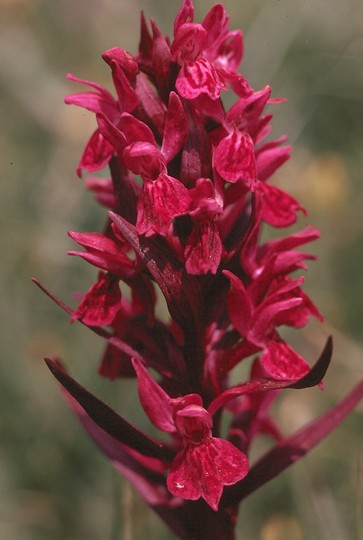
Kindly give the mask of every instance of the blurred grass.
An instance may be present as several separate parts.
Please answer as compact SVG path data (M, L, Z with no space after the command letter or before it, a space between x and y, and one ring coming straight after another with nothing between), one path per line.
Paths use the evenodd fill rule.
M119 540L170 539L168 531L118 476L85 436L62 401L41 360L46 355L60 355L83 383L142 425L129 385L98 380L95 375L102 343L81 326L70 326L67 317L29 282L33 275L67 301L71 291L86 289L95 274L87 265L64 254L72 246L66 230L99 230L104 216L73 173L84 145L94 125L92 116L63 104L63 95L74 90L63 77L67 71L111 87L108 69L99 57L106 48L119 45L133 52L137 51L139 10L154 17L165 33L171 34L173 18L179 6L179 1L145 0L0 0L0 138L1 300L0 405L0 537L9 540ZM232 19L230 28L243 28L245 35L245 59L241 69L256 89L270 83L275 96L285 96L290 101L275 108L274 136L287 132L295 148L291 161L276 176L276 181L298 197L309 210L309 217L300 220L301 227L310 222L322 230L322 239L313 247L320 260L310 267L306 288L328 320L324 325L311 324L301 335L290 335L297 349L313 361L329 332L335 334L335 363L328 376L325 391L286 395L277 409L288 433L337 401L362 376L363 260L362 178L363 162L363 8L359 0L268 0L247 2L225 1ZM363 540L363 453L362 406L340 429L303 461L248 500L242 508L239 521L241 540ZM213 2L196 0L196 18L200 21Z

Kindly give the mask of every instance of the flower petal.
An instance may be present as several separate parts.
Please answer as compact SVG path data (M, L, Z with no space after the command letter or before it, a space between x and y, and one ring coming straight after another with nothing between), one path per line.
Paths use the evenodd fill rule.
M164 156L157 147L149 142L138 141L133 143L126 147L123 153L123 159L126 165L133 173L138 174L147 179L156 179L166 168Z
M212 218L208 218L195 220L194 226L191 234L188 239L184 252L186 269L189 274L199 275L209 273L214 274L217 272L221 259L223 247L217 224Z
M121 294L119 286L119 279L112 275L101 272L98 280L89 290L82 300L79 306L72 315L71 322L81 319L84 324L88 326L101 326L111 324L120 308Z
M207 32L201 24L193 23L186 23L180 26L171 47L172 59L182 65L187 62L194 62L199 56L202 50L206 47L208 38Z
M232 485L246 476L249 467L247 457L230 442L222 439L210 437L203 443L198 445L190 444L181 452L177 455L172 464L171 470L167 479L167 487L172 494L188 500L196 500L203 497L213 510L217 511L224 485Z
M194 6L192 0L184 0L175 18L174 25L174 36L182 24L189 23L193 22L194 12Z
M175 84L176 88L181 96L189 100L194 99L203 94L207 94L211 99L215 100L220 97L221 90L225 90L225 85L223 80L217 69L204 58L199 58L198 60L186 63L182 66Z
M289 194L273 185L262 182L260 182L257 187L263 192L262 215L262 219L274 227L286 227L294 224L297 220L297 212L300 211L306 216L307 214L306 210Z
M181 149L185 144L188 133L188 127L186 115L183 106L179 97L175 92L170 92L169 100L165 123L161 152L165 157L166 162L169 163Z
M250 330L252 314L252 306L250 297L242 281L230 271L224 270L223 272L230 281L231 286L228 295L228 308L229 316L233 325L241 335L246 338Z
M114 120L119 116L119 110L117 102L111 94L102 86L96 83L89 81L80 79L71 74L67 74L68 79L78 83L90 86L97 90L97 92L92 92L76 93L65 96L65 104L73 104L82 107L95 113L103 113L110 118Z
M243 36L241 31L237 30L227 33L223 41L219 46L216 52L216 56L215 63L216 67L233 72L222 78L227 82L230 77L233 77L241 62L243 54ZM249 91L249 85L246 86Z
M153 379L140 361L134 358L132 361L138 380L138 390L141 404L150 421L159 429L166 432L175 432L176 428L173 419L173 410L171 405L169 396L157 382Z
M104 137L98 128L92 135L85 148L76 171L78 176L82 177L82 168L89 172L93 172L102 168L109 162L114 152L113 146Z
M261 357L262 364L267 373L275 379L288 380L299 379L308 373L310 368L306 361L284 341L280 340L269 340L266 345Z
M154 234L166 235L174 218L187 213L190 200L188 190L180 181L166 174L160 174L156 180L144 182L143 188L139 197L137 206L138 212L136 227L139 233L148 236Z
M114 85L117 92L118 97L119 105L121 112L130 112L134 110L138 104L138 99L137 95L135 91L132 87L123 69L119 63L113 60L111 61L112 75Z
M215 165L218 172L224 179L232 183L241 180L253 191L256 183L256 168L253 143L251 138L247 133L243 133L235 128L230 134L221 140L215 150Z
M135 265L134 261L130 261L125 254L125 250L122 250L123 246L117 243L113 240L100 233L82 233L69 231L68 233L71 238L87 250L86 252L70 251L67 254L72 255L79 256L101 269L108 271L112 274L121 275L124 277L129 277L134 273Z
M288 139L284 136L279 139L265 144L256 150L256 157L257 175L260 181L264 181L268 179L283 163L289 159L291 152L291 146L279 146Z

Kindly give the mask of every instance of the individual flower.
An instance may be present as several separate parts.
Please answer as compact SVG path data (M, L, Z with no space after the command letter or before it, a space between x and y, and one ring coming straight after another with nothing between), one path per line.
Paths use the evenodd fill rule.
M174 40L171 46L172 59L181 66L175 85L180 95L187 99L194 99L204 94L213 101L220 97L221 90L227 90L225 85L236 71L241 61L243 49L242 33L240 31L228 32L229 18L222 4L215 5L200 24L192 22L193 18L193 9L191 1L184 1L174 25Z
M181 440L182 448L176 455L171 465L171 469L167 478L167 485L170 492L175 496L190 500L196 500L202 497L214 510L218 510L218 505L224 486L233 484L242 479L248 473L248 462L247 457L228 441L212 436L213 419L203 405L201 397L197 394L188 394L182 397L171 399L167 394L150 376L141 363L134 360L134 366L137 374L140 399L144 409L150 419L159 429L176 434Z

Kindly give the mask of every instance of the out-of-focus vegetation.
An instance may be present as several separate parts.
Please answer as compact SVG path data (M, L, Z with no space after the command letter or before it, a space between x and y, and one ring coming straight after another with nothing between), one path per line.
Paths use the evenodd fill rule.
M69 229L86 231L99 229L104 216L73 172L95 120L83 111L63 105L63 95L78 90L64 79L67 71L112 87L109 71L99 55L116 44L133 52L137 51L139 10L156 19L165 33L170 33L179 0L0 0L0 164L1 186L0 209L1 288L0 423L0 538L7 540L145 540L172 538L168 531L144 505L130 487L120 479L82 431L64 403L42 361L44 355L60 355L80 380L142 427L144 420L137 415L133 383L112 383L97 379L96 372L102 342L79 325L70 326L67 316L30 283L33 275L68 302L71 291L86 290L95 275L90 266L64 254L73 246L66 233ZM300 199L310 212L308 218L301 219L300 226L312 223L322 230L322 238L314 247L320 261L311 265L306 288L326 316L326 324L312 324L302 333L290 336L298 350L312 360L316 358L327 334L335 335L335 361L326 380L325 390L284 393L277 410L287 433L339 400L363 374L363 151L363 12L361 0L244 0L225 0L232 27L245 29L245 60L241 69L256 89L270 83L275 96L286 96L289 102L275 107L274 134L288 133L295 149L291 160L276 177L276 181ZM358 540L363 538L363 423L361 407L311 455L249 499L241 509L239 524L241 540ZM211 1L195 0L198 21L212 5Z

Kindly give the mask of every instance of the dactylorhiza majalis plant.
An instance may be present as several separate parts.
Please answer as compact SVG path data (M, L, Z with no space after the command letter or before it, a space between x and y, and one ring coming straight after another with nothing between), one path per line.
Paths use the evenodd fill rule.
M99 84L68 75L69 79L89 89L66 97L66 102L94 112L97 125L82 155L77 171L79 176L109 167L110 177L87 177L86 186L108 211L104 232L69 232L71 238L85 250L72 252L98 269L97 279L74 310L40 286L68 313L106 341L98 373L113 380L122 377L137 379L140 402L151 423L166 434L159 440L146 435L75 381L57 359L46 359L49 368L60 384L64 395L87 432L120 473L130 481L149 506L155 510L179 539L235 539L234 527L240 502L301 457L342 421L363 396L363 382L331 410L286 439L269 409L282 389L321 386L333 352L330 338L313 368L279 334L279 326L303 327L311 317L323 319L317 308L301 287L305 278L296 276L314 256L299 249L320 236L313 226L273 240L261 241L261 232L265 224L280 230L295 223L299 212L306 215L305 209L289 194L268 182L271 176L291 155L285 137L268 141L272 115L264 109L283 100L271 98L270 86L256 92L237 70L243 54L243 39L240 30L229 30L229 18L222 4L214 5L201 23L194 22L193 0L184 0L174 22L174 38L166 38L152 19L149 26L141 15L141 37L136 57L116 46L101 55L110 68L115 91L114 95ZM250 446L261 433L272 438L273 447L254 464L249 461ZM240 362L250 362L248 379L231 386L230 373ZM169 320L158 318L155 308L158 295L166 298ZM227 91L233 104L227 109L220 96Z

